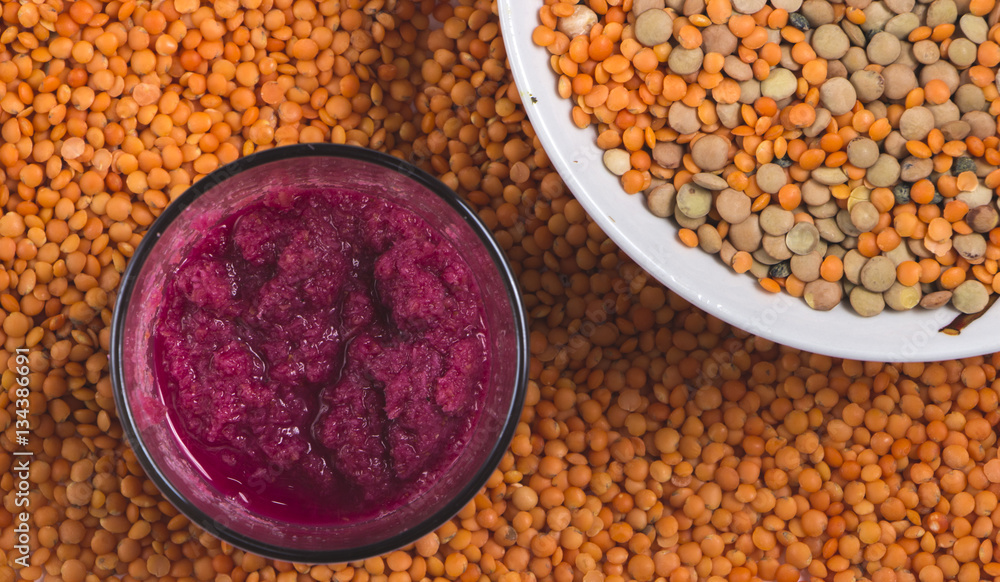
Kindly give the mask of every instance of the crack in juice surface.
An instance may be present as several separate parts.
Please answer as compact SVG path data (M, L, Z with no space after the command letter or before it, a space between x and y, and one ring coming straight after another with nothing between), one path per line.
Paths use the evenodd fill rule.
M157 382L173 430L199 471L221 494L239 499L252 512L286 521L313 524L356 521L376 517L416 498L436 483L467 444L482 407L489 366L482 299L470 268L455 248L422 218L398 205L354 191L334 190L275 191L210 228L167 282L152 338Z

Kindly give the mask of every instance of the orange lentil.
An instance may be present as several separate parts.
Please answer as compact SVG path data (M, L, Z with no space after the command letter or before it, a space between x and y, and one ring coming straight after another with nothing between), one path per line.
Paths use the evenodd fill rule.
M875 121L874 114L867 110L861 110L854 114L851 120L851 124L850 129L853 129L857 133L867 132ZM855 135L843 138L845 143L857 136ZM845 127L841 131L847 130L850 128Z
M771 278L765 278L758 280L762 288L771 293L776 293L780 292L781 288L778 283L778 282Z
M1000 64L1000 45L991 40L987 40L979 45L977 49L977 62L984 67L994 67ZM978 82L976 82L977 85L985 87Z
M891 251L900 245L901 241L901 237L891 226L883 230L876 235L876 243L879 249L883 252L887 252Z
M895 198L890 189L886 188L876 188L871 192L870 199L871 202L880 213L884 213L890 211L895 204Z
M817 58L816 54L811 45L803 41L793 44L791 51L792 58L799 64L804 65L812 61Z
M798 185L794 184L787 184L781 187L778 193L779 204L786 210L794 210L801 204L801 191Z
M909 140L905 145L908 152L915 157L923 159L926 159L931 157L933 153L930 148L926 143L914 140Z
M992 10L995 4L995 0L972 0L969 7L971 13L977 16L985 16Z
M775 66L779 64L781 59L781 51L780 47L777 43L769 42L759 48L758 53L758 58L761 59L771 66Z
M588 48L588 55L590 59L597 61L603 61L612 55L613 47L613 43L606 35L598 35L597 37L590 40Z
M925 91L923 87L916 87L908 93L904 101L903 106L908 109L924 105L926 99L925 95Z
M920 283L931 283L938 280L941 274L941 264L933 259L926 258L920 260L919 263L921 267L921 274Z
M821 148L828 153L838 152L844 145L844 140L839 134L833 133L828 133L823 136L820 141Z
M965 141L968 151L973 157L982 157L985 153L985 146L981 140L974 136L970 136L965 139Z
M880 249L877 244L877 235L872 232L864 232L858 235L858 245L857 249L863 256L871 258L879 254Z
M680 28L676 35L676 38L681 47L688 49L694 49L700 47L702 43L702 39L701 32L695 26L689 25L685 25Z
M654 71L658 65L658 60L653 50L648 48L644 48L639 50L633 58L632 62L637 70L641 72L648 73Z
M784 282L784 290L790 295L794 297L802 297L804 293L805 282L802 281L793 275L789 275Z
M738 251L734 256L732 260L732 268L738 273L744 273L748 271L752 264L753 260L751 255L744 251Z
M914 236L917 226L920 222L916 215L910 211L894 216L893 223L894 227L897 232L901 236L909 238Z
M936 42L940 42L945 40L951 38L955 30L954 24L944 23L945 24L940 24L934 27L930 38Z
M721 104L732 104L738 101L741 94L741 89L736 81L729 79L722 79L712 90L712 96L715 101Z
M945 204L942 216L946 220L953 223L963 219L968 212L969 208L966 202L959 200L950 200Z
M626 193L631 194L637 193L642 190L646 183L646 179L642 172L633 169L626 172L622 180L623 186Z
M937 217L929 222L927 234L933 241L942 241L950 238L952 231L952 227L948 220L942 217Z
M918 204L929 204L933 198L935 191L934 185L930 180L922 179L912 184L910 191L910 196L913 201Z
M829 154L823 164L828 167L839 167L846 163L848 158L846 152L842 151L836 151Z
M950 267L940 274L940 284L945 289L953 289L957 287L966 280L966 271L960 267L954 266L955 267Z
M917 215L923 223L930 223L933 219L941 216L942 212L940 207L936 205L926 204L920 206L917 210Z
M827 281L834 282L839 281L843 276L843 264L840 258L831 255L826 257L825 257L821 264L820 273L822 278Z
M875 121L869 129L868 132L870 138L876 141L880 141L886 138L892 130L892 126L888 120L884 118Z
M973 234L973 230L964 220L960 220L952 223L953 232L962 235Z
M662 94L668 101L680 101L687 94L688 86L680 76L670 74L666 76L663 81L663 90Z
M911 286L918 284L921 273L921 267L916 261L908 260L900 263L896 268L897 279L902 285Z
M818 86L826 81L828 73L828 65L826 60L822 59L815 59L804 63L802 70L802 77L808 83L813 86Z
M687 246L691 248L698 246L698 238L695 232L687 228L683 228L678 231L678 235L682 243Z
M738 38L745 38L753 32L756 26L752 16L740 14L731 16L727 24L730 31Z
M959 174L956 179L956 185L959 191L966 192L970 192L976 189L979 184L978 178L974 172L966 171Z
M810 170L818 168L823 162L825 160L826 154L822 149L812 149L804 152L799 156L798 161L799 166L806 170Z

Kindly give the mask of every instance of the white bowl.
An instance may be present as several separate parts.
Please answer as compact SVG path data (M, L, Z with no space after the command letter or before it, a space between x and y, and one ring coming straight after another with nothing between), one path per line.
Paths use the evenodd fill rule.
M1000 307L992 310L954 337L938 332L959 314L951 307L930 311L918 308L908 312L887 312L865 319L843 304L828 312L813 311L800 298L765 292L751 275L737 275L716 257L680 244L675 223L654 216L646 209L642 195L626 195L617 178L605 169L594 129L579 129L571 122L571 102L557 96L555 75L549 65L549 52L533 44L530 34L537 25L540 0L499 0L499 15L508 58L525 109L553 165L591 217L615 243L652 276L696 306L741 329L782 344L817 353L859 360L894 362L939 360L979 355L1000 350Z

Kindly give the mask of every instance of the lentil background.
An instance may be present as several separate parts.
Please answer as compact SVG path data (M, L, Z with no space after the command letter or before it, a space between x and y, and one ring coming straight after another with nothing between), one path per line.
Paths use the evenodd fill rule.
M168 0L3 2L0 36L0 205L0 299L4 370L0 395L1 580L162 580L398 582L418 581L591 582L723 580L966 581L997 578L1000 471L994 427L1000 420L996 354L942 363L902 364L844 361L793 350L747 334L703 313L649 279L594 226L554 173L522 109L509 74L493 2L413 0ZM225 162L268 146L320 140L355 144L390 152L438 175L474 205L506 251L520 279L532 321L529 398L515 440L485 489L455 519L409 548L358 563L314 566L274 562L235 549L198 530L161 498L124 442L114 408L107 368L108 324L120 274L147 226L188 185ZM13 353L18 346L30 348L32 567L14 570Z

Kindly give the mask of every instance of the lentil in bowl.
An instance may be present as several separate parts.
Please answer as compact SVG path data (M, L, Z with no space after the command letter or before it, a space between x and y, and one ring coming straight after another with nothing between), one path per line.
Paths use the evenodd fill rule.
M559 93L566 86L537 63L557 63L562 57L536 45L533 35L539 27L538 11L544 4L540 1L527 11L501 1L500 16L512 69L533 127L554 165L586 210L608 235L649 273L698 306L746 330L784 344L842 357L904 361L972 355L1000 346L1000 340L990 332L991 313L955 337L938 332L961 314L949 305L934 311L884 312L870 324L852 309L836 306L832 314L816 313L800 299L781 294L775 297L754 281L732 276L732 268L713 258L690 250L691 236L685 245L672 227L650 212L647 197L623 193L622 180L605 169L604 149L594 143L595 135L588 119L574 118L574 103ZM689 185L700 168L680 168ZM761 278L774 291L769 265L760 265L768 268ZM629 160L644 158L638 150L646 146L643 140ZM681 162L691 164L691 153L681 154ZM646 185L643 178L638 188L625 191L640 193ZM676 189L664 207L676 203ZM691 234L697 234L699 225L690 225ZM729 160L734 150L718 157ZM699 190L693 198L705 198ZM621 5L608 7L622 12ZM702 137L720 137L705 133Z
M560 96L576 99L572 115L577 126L594 125L607 168L619 177L627 194L644 190L651 213L676 221L682 243L718 255L738 273L750 272L766 290L802 297L811 308L826 311L847 299L856 313L869 318L885 310L936 309L950 302L965 315L982 312L1000 287L995 264L1000 255L996 186L1000 185L1000 171L990 164L997 140L995 119L984 111L988 97L994 96L994 50L977 56L972 39L986 43L992 0L958 6L951 0L939 0L912 13L913 3L862 3L839 10L821 0L714 2L699 6L677 0L616 3L565 1L544 5L532 41L552 52Z

